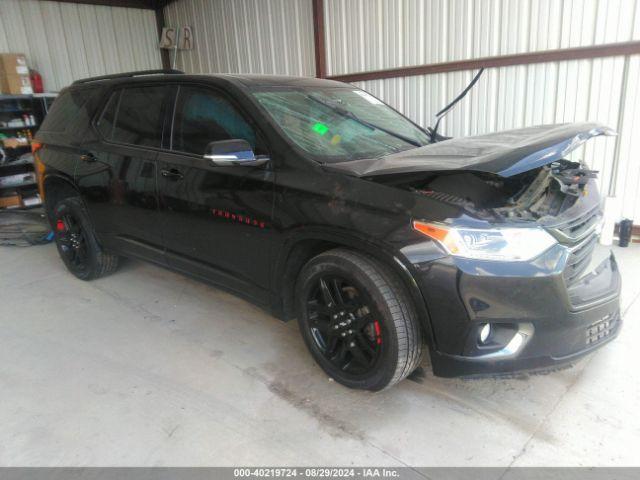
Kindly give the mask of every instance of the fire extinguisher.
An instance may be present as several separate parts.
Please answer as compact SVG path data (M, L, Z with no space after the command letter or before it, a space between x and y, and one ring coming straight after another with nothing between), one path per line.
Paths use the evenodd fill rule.
M36 93L43 93L44 91L42 77L39 73L39 72L33 69L29 69L30 74L30 78L32 86L33 92Z

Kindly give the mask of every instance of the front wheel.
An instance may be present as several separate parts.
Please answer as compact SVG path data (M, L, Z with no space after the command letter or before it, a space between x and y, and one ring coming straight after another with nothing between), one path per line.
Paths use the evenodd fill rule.
M380 390L395 384L410 374L418 365L421 359L422 339L417 317L410 299L404 287L391 270L368 256L345 249L335 249L319 255L308 262L300 273L296 287L296 302L298 322L304 340L315 360L329 376L348 387L372 390Z

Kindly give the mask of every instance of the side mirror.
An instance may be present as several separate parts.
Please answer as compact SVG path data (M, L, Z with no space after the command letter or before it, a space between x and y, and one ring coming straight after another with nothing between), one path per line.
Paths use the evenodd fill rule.
M240 139L231 139L233 140L214 141L209 143L206 147L204 158L208 160L215 166L257 166L268 162L269 158L261 156L256 157L250 145L246 140Z

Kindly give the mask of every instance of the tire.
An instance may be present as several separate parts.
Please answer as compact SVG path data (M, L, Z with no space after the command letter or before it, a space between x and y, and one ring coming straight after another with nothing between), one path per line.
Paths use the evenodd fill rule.
M119 262L119 256L104 251L98 242L87 211L80 197L68 197L59 201L53 209L50 219L54 229L56 245L59 253L68 270L81 280L92 280L109 274L116 270Z
M310 260L302 269L296 283L295 298L298 322L304 340L315 361L331 378L348 387L376 391L390 387L405 378L417 368L422 356L422 334L415 309L409 296L401 282L390 269L367 255L341 248L322 253Z

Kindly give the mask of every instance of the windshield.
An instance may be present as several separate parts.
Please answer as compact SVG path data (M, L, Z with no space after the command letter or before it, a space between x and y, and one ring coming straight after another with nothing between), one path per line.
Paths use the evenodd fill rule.
M279 88L252 92L254 96L291 141L313 156L324 162L338 162L366 158L374 158L427 144L429 139L426 133L396 111L366 92L356 89L327 87L323 88L285 89Z

